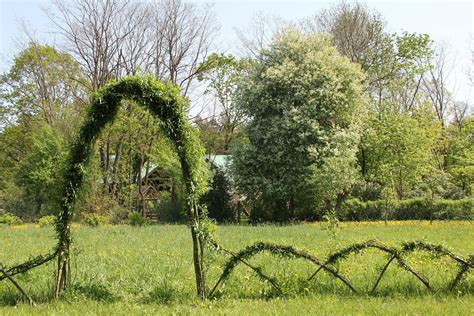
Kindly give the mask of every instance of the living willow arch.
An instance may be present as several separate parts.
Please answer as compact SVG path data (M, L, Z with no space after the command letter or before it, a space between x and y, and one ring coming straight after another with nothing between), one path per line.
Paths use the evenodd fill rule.
M70 159L65 178L66 184L56 226L58 242L56 252L58 264L55 293L58 298L62 290L67 286L70 276L71 221L76 197L84 179L85 165L93 153L94 144L103 128L114 120L122 100L131 100L146 108L156 117L160 119L162 130L173 143L181 165L186 190L187 214L193 242L193 256L198 296L205 298L205 278L202 265L203 261L202 254L204 241L199 235L199 210L197 206L197 199L205 191L206 169L203 159L204 153L199 142L182 110L187 101L180 95L179 88L172 84L158 81L151 77L128 77L118 81L109 83L94 94L88 114L77 139L71 149Z

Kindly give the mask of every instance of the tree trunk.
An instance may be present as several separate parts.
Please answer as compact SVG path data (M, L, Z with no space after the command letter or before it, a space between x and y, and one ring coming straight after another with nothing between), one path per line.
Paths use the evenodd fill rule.
M237 209L237 221L240 226L241 223L241 210L240 205L238 202L236 207Z
M366 151L364 147L362 146L360 146L360 160L361 170L362 176L366 176L367 174L367 166Z
M287 201L280 199L279 199L275 201L275 205L274 216L275 220L279 222L284 222L288 221L289 217L289 212L288 205Z
M101 141L100 144L99 148L100 158L100 163L102 171L103 184L103 190L105 193L105 189L104 188L106 188L108 184L107 174L107 170L108 166L106 164L106 156L105 145L104 141Z
M176 184L174 183L172 183L171 186L171 199L173 206L176 206L178 202L178 197L176 188Z
M125 134L122 134L116 146L115 151L115 157L113 165L113 170L111 188L110 192L113 197L116 197L118 184L118 175L121 157L123 145L124 144Z
M142 216L146 216L146 205L145 196L143 191L142 180L141 170L143 169L144 161L144 150L143 146L140 146L140 162L137 180L138 182L138 191L140 198L140 209Z
M335 208L336 213L340 211L342 204L346 198L349 192L344 192L337 194Z
M203 269L204 261L203 251L204 252L205 241L199 233L199 223L200 219L199 210L193 199L193 198L187 200L187 212L188 222L190 227L193 245L193 260L195 272L197 294L203 301L206 297L206 286L204 268ZM183 173L183 177L186 181L186 190L188 197L192 197L195 189L190 173L188 162L181 156L181 164Z
M110 146L111 144L110 133L107 138L106 144L105 163L105 167L104 180L105 188L107 193L110 193L110 186L109 175L110 169L109 171L110 165Z
M402 175L402 171L403 170L399 169L399 176L398 180L397 195L398 199L401 200L404 198L403 181Z
M295 207L294 196L291 196L289 202L289 207L290 219L293 221L297 220L296 219L296 212Z
M101 141L100 144L99 151L100 149L100 160L102 169L103 185L103 192L108 193L110 193L109 174L110 149L110 134L109 134L106 140Z

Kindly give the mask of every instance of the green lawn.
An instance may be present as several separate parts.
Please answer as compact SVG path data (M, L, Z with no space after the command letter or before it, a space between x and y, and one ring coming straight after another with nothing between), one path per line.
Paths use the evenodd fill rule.
M278 296L269 284L263 282L247 267L239 265L229 279L219 288L216 299L204 302L196 301L191 253L191 237L187 227L179 225L156 225L140 228L121 226L110 226L98 228L79 226L73 228L74 250L72 286L58 303L52 299L55 262L16 277L18 281L39 305L35 308L28 306L9 282L0 281L0 315L39 313L44 314L86 315L93 314L207 314L211 312L221 314L335 314L444 314L469 315L474 309L474 271L470 273L454 292L430 293L411 275L394 264L388 270L374 295L367 295L387 259L380 251L369 250L350 257L337 267L358 289L358 294L352 293L339 281L322 272L312 283L305 280L316 268L303 260L289 260L261 253L250 260L254 265L261 265L265 273L276 277L286 295ZM254 242L263 241L289 245L305 250L322 259L335 250L353 243L375 238L388 245L397 246L400 242L420 239L449 246L456 254L466 257L474 251L474 223L454 222L436 222L431 225L427 222L357 223L341 223L335 239L318 224L305 224L289 226L219 226L215 238L225 247L236 251ZM38 228L34 224L14 227L0 226L0 262L7 266L26 260L29 256L48 252L54 245L52 228ZM406 260L412 267L428 276L433 286L440 290L455 275L456 265L446 258L433 258L425 253L415 253ZM221 253L209 252L208 273L209 287L214 285L227 258Z

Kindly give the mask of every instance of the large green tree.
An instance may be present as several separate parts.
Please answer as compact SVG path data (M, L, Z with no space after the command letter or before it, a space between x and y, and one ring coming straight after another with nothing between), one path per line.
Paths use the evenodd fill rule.
M30 150L22 162L16 175L16 183L25 190L25 194L22 198L30 201L33 206L33 212L37 215L41 213L48 214L54 213L58 206L61 198L59 193L63 184L62 180L67 151L64 139L47 124L43 124L35 132L30 142L31 146Z
M52 46L42 45L32 41L15 59L12 67L9 72L1 76L0 83L0 105L2 109L2 123L6 125L13 124L22 118L26 124L29 120L42 120L52 127L60 130L65 133L72 133L78 122L77 118L83 104L85 95L81 86L83 76L79 65L69 54L60 52Z
M79 66L70 55L61 52L51 46L32 42L15 57L13 65L9 71L0 77L0 149L0 168L2 176L0 183L0 204L9 211L34 214L41 212L51 212L57 203L57 180L60 176L61 165L65 157L65 143L73 137L77 126L81 121L84 93L80 83L83 77Z
M456 183L468 195L472 195L474 183L474 118L472 116L465 120L462 130L459 130L452 126L447 157L447 168L449 173L453 176Z
M357 1L351 3L342 1L304 21L303 28L309 32L326 32L332 35L332 43L342 55L346 56L353 62L359 63L366 74L366 84L367 92L373 97L376 110L387 105L388 100L391 106L402 111L409 111L417 105L417 96L420 92L421 76L428 68L432 51L430 45L431 41L427 34L405 33L399 34L389 33L386 28L386 22L380 13Z
M237 88L244 75L250 68L250 61L246 59L238 59L231 55L223 55L213 54L200 66L200 74L198 78L206 83L207 87L205 92L213 98L217 107L214 114L220 126L220 130L223 135L223 151L228 152L230 142L236 137L238 128L244 123L245 116L242 110L235 103Z
M396 192L399 199L406 197L407 193L412 189L432 170L433 160L431 149L433 139L426 128L415 118L410 117L408 114L386 114L381 117L373 116L370 121L371 128L366 135L366 156L368 168L366 178L370 180L392 189Z
M259 209L264 211L263 218L284 221L315 206L313 197L316 189L312 179L318 168L324 165L326 159L342 155L345 150L349 150L358 142L353 140L363 113L362 88L360 82L363 77L359 67L340 55L331 45L329 37L315 34L306 35L294 29L288 29L277 36L268 50L263 50L253 70L243 84L239 93L239 106L250 119L246 129L248 140L240 143L233 151L232 172L236 187L258 206L254 208L257 215ZM348 146L340 146L341 141Z

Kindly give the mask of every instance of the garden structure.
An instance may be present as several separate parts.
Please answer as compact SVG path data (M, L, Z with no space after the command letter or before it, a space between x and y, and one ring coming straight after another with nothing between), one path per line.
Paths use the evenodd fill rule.
M430 253L435 257L447 257L457 263L458 271L447 286L448 290L454 289L474 266L474 256L465 259L442 246L419 241L403 243L399 248L387 246L377 241L371 240L364 243L358 243L332 253L324 261L305 251L289 246L260 242L249 246L238 252L234 252L219 245L201 225L204 214L200 214L198 199L205 192L207 183L207 168L203 158L204 154L201 145L183 111L183 107L186 103L176 86L158 81L151 77L129 77L111 82L96 92L92 98L88 115L70 152L69 165L65 175L66 184L64 188L62 203L56 224L57 245L49 254L37 256L21 264L10 267L0 266L0 280L9 280L26 296L28 295L12 277L56 259L57 265L55 288L55 295L57 299L70 282L71 270L70 264L71 248L71 223L73 216L74 205L86 172L86 166L93 152L94 145L102 129L108 124L113 123L122 100L132 101L146 108L160 120L163 133L171 140L180 162L186 191L186 207L193 248L193 260L196 282L197 294L202 299L215 294L217 288L227 279L238 264L243 264L252 270L263 280L272 286L278 294L283 294L277 280L267 274L259 267L252 264L249 259L262 252L285 258L306 260L315 265L315 272L307 278L307 282L314 281L319 271L324 271L342 282L354 292L358 291L345 276L338 271L337 263L356 253L371 249L375 249L387 255L387 262L380 270L379 276L372 288L371 292L375 291L388 267L394 263L418 280L430 291L435 290L426 277L412 268L405 259L412 251L421 251ZM224 266L222 274L207 295L206 278L204 272L204 250L206 246L231 257Z
M163 132L171 141L177 153L180 162L187 195L186 200L187 214L192 237L194 265L196 276L197 291L199 296L205 298L205 287L202 263L203 240L198 233L200 216L197 201L199 197L205 190L205 166L202 160L203 151L183 111L186 101L180 94L179 90L176 86L169 83L163 83L150 77L128 77L118 81L111 82L99 90L93 95L88 115L76 141L71 148L69 164L65 177L66 183L56 225L56 230L58 243L50 254L38 256L22 264L3 270L4 276L10 279L13 275L24 272L57 258L58 263L55 287L55 297L59 297L62 291L68 284L70 277L71 222L73 216L74 204L83 181L86 170L86 165L92 154L94 145L102 129L108 124L113 122L122 101L127 100L134 102L146 108L160 120Z

